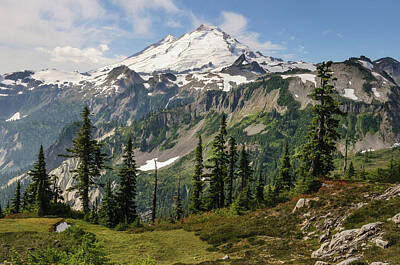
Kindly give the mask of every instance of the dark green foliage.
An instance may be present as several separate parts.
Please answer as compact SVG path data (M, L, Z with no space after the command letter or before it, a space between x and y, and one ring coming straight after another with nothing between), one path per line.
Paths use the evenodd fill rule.
M107 227L114 227L118 222L117 204L115 198L115 197L111 189L111 182L109 178L107 181L105 193L103 198L101 204L99 211L99 223Z
M344 114L339 109L340 103L333 98L335 92L334 88L330 83L332 80L332 72L330 69L332 62L327 62L318 66L318 75L321 79L321 83L320 87L316 87L310 95L317 103L313 106L312 111L314 116L307 135L308 141L304 146L301 155L302 163L299 172L299 181L298 190L303 191L310 192L319 186L318 181L321 178L328 177L330 172L334 169L332 154L336 151L336 141L340 138L337 129L339 121L335 116ZM310 185L313 187L306 187Z
M254 197L251 190L251 183L249 182L239 194L239 195L235 200L231 206L232 211L237 214L239 214L243 212L251 209L254 205Z
M351 161L348 168L346 173L346 177L349 179L354 179L356 177L356 173L354 167L353 162Z
M180 192L181 186L180 177L178 180L178 185L177 194L174 199L175 199L175 203L174 210L175 216L177 220L181 220L183 217L184 213L182 205L181 190Z
M0 203L0 218L3 218L4 216L3 211Z
M256 201L258 205L263 205L265 202L264 195L264 191L265 187L264 180L261 173L258 176L257 180L256 189Z
M191 199L190 211L193 213L197 213L201 211L202 209L202 193L204 184L202 179L203 175L203 152L202 139L200 135L199 134L198 140L199 138L198 143L195 152L195 159L194 174L192 178L192 183L193 189Z
M285 191L289 191L293 186L293 182L294 180L292 175L291 174L291 168L288 144L288 142L286 141L281 160L279 171L275 185L275 192L278 194Z
M120 215L119 220L120 222L128 224L132 223L137 217L136 200L136 180L137 176L136 167L136 163L134 159L132 139L129 137L125 150L123 157L123 163L122 167L119 172L120 182L120 186L116 196L118 205L118 210Z
M12 203L12 212L14 213L18 213L20 212L21 200L21 184L19 179L17 182L17 185L14 197Z
M207 166L210 168L211 172L209 175L210 184L209 191L208 195L206 199L206 209L210 210L213 209L223 208L225 203L225 193L224 182L226 178L227 174L227 156L225 152L226 134L227 134L226 127L226 118L225 113L221 119L219 132L215 138L213 142L212 150L212 154L208 161L211 165Z
M239 162L239 170L238 175L241 181L241 191L243 191L247 185L251 182L252 170L250 167L250 162L248 158L248 155L246 151L245 146L243 146L241 152L241 154Z
M18 252L14 252L11 258L12 264L18 265L29 264L35 265L52 264L72 265L79 264L102 265L111 264L105 253L104 253L102 245L100 245L93 234L85 232L79 228L71 227L64 232L66 236L72 239L78 243L77 245L69 248L52 247L48 246L46 250L35 250L31 252L25 257Z
M46 171L45 159L42 146L40 146L37 162L34 164L34 168L27 173L32 177L32 181L27 190L26 199L29 205L31 205L27 208L36 210L39 216L47 214L49 210L50 206L50 201L53 196L51 190L51 186L50 179Z
M233 200L233 192L234 186L233 188L233 183L236 178L236 171L238 156L237 151L237 147L235 139L233 137L229 137L229 152L228 157L229 161L228 176L228 192L227 205L231 205Z
M72 171L74 174L74 179L78 182L69 190L77 190L82 202L82 209L85 215L89 215L89 189L96 184L95 180L100 177L100 171L104 168L105 154L101 152L101 146L93 139L92 134L93 127L90 120L90 113L89 109L86 105L81 113L82 119L82 124L73 142L73 148L66 150L72 154L67 156L77 158L79 159L79 164L78 168Z

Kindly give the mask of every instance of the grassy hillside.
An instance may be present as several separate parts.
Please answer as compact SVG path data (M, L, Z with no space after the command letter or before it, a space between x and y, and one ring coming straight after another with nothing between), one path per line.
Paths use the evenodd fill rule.
M375 261L383 261L396 265L400 259L400 229L387 219L400 212L400 201L399 196L386 200L379 201L374 199L392 185L373 183L349 183L341 181L327 181L319 192L308 198L311 204L293 213L298 197L272 208L262 209L238 215L233 214L227 209L188 217L181 223L160 223L153 225L146 224L140 228L132 228L125 231L118 231L72 219L66 220L74 226L79 226L85 231L93 233L102 244L107 257L116 264L137 264L144 259L154 260L156 264L274 264L313 265L318 259L311 258L311 253L320 247L319 237L325 232L321 225L329 221L339 222L343 229L359 228L365 224L379 221L383 222L383 239L389 241L389 247L383 250L371 243L367 250L356 249L354 255L363 253L363 260L368 264ZM74 240L62 234L48 232L50 228L61 219L55 218L24 218L20 219L0 219L0 259L6 259L10 248L26 253L32 248L39 250L53 245L58 240L57 247L66 248L74 244ZM341 230L333 227L331 236ZM230 260L221 260L227 254ZM362 207L354 207L362 203ZM347 215L345 219L340 218ZM310 224L304 228L306 223Z

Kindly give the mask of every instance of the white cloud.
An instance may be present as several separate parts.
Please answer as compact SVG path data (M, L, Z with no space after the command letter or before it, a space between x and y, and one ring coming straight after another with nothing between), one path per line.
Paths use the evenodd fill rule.
M150 33L155 16L151 15L149 11L163 11L167 13L176 13L183 12L174 4L173 0L113 0L113 3L117 6L121 8L122 12L124 12L126 16L126 20L131 23L135 32L142 35L145 35Z
M165 24L169 27L174 28L178 28L182 27L182 26L181 22L173 19L168 19L167 23Z
M279 44L275 44L268 40L266 41L260 41L260 34L256 32L248 31L247 27L248 25L247 19L243 15L232 12L224 11L221 13L223 20L223 22L220 27L225 31L238 39L238 40L254 49L264 52L268 53L272 53L280 50L284 50L285 48L284 46Z
M55 62L71 62L77 64L91 64L99 66L116 62L118 60L120 60L124 57L118 56L113 58L105 57L103 52L108 50L108 46L104 44L100 44L98 48L92 47L81 49L75 47L67 46L60 47L60 46L54 48L50 50L40 47L36 50L49 54L51 56L50 59Z

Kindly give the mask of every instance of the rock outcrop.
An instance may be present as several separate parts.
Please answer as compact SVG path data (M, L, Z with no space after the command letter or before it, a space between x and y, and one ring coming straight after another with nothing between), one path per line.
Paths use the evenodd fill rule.
M369 242L377 244L376 240L381 240L382 230L382 223L380 222L373 223L367 224L358 229L354 229L348 230L343 231L334 235L331 240L326 242L322 244L320 248L312 253L312 258L317 258L337 260L343 258L348 258L352 256L360 247L363 243L367 243Z

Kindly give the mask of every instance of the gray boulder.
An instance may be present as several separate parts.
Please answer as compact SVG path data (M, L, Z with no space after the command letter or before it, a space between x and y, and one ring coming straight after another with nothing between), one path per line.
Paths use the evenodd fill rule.
M356 261L360 260L358 259L360 258L354 257L347 259L337 264L338 265L348 265L353 262Z
M329 263L322 261L318 261L314 264L317 265L329 265Z
M354 229L348 230L343 231L334 235L330 241L329 240L323 243L320 248L312 253L312 258L332 259L333 258L344 258L352 256L353 252L360 247L363 243L367 242L371 242L376 243L375 241L382 235L382 222L373 223L367 224L358 229Z
M397 214L391 218L388 219L388 221L393 221L395 224L400 225L400 213Z
M369 265L391 265L389 263L379 262L373 262Z

